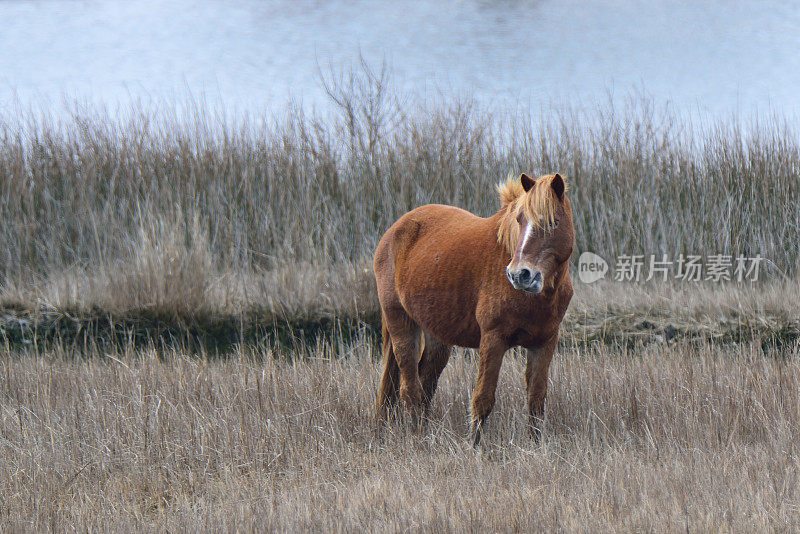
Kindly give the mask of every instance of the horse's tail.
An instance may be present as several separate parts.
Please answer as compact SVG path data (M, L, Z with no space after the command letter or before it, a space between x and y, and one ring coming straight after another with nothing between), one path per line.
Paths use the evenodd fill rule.
M400 380L400 370L393 350L391 337L387 328L387 322L385 317L382 313L382 350L383 354L384 368L382 377L378 392L376 411L376 417L379 421L384 420L388 417L390 410L395 403L397 399Z

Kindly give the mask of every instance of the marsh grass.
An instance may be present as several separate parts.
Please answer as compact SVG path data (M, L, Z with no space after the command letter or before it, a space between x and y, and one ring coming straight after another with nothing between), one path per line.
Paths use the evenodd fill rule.
M363 340L341 347L323 343L296 354L291 360L274 357L269 348L248 348L226 359L188 356L182 351L126 350L115 353L46 352L2 353L0 360L0 524L4 530L165 530L488 531L793 531L800 522L800 449L800 362L796 345L765 357L758 342L725 346L704 344L568 347L558 354L552 367L544 441L538 447L529 440L524 413L523 359L511 352L501 373L497 406L491 417L483 450L472 450L466 437L469 398L477 366L471 352L457 351L443 376L426 430L417 436L400 423L379 430L371 420L380 365L370 342Z
M800 257L800 155L797 129L774 117L746 123L738 120L703 122L641 97L622 104L517 110L487 110L465 99L423 104L395 92L386 71L363 70L325 80L334 113L312 116L295 106L274 117L233 117L198 106L146 106L118 114L79 105L57 120L35 112L6 112L0 119L0 298L4 308L81 313L92 309L115 315L146 314L161 317L263 313L300 320L329 315L356 317L374 307L369 271L371 254L381 234L403 213L431 201L456 205L487 217L499 207L493 187L510 173L560 171L568 177L575 216L578 252L590 250L612 259L620 254L759 254L766 259L764 281L796 284Z

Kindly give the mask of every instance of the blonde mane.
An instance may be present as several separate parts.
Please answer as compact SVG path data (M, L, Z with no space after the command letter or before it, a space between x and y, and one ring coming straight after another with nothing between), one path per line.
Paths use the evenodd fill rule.
M519 241L520 230L517 218L520 211L524 211L525 218L537 228L542 228L554 222L555 212L559 201L551 185L556 174L541 177L535 181L535 185L526 193L522 185L519 177L511 176L503 183L498 184L497 189L501 202L501 209L505 208L505 212L501 216L500 224L497 234L498 242L513 256Z

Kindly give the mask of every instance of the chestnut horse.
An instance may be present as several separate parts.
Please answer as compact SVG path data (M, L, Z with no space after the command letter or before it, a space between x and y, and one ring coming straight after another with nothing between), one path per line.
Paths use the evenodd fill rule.
M521 346L527 349L526 386L531 429L538 439L540 420L543 416L549 365L556 349L559 327L573 293L568 265L574 246L572 211L564 180L558 173L534 180L523 173L519 180L511 178L498 186L502 208L490 218L481 218L457 207L427 204L404 215L383 235L374 255L374 269L382 315L384 370L378 393L378 419L385 419L398 397L415 422L427 410L454 345L479 349L478 379L471 400L471 434L477 446L484 421L494 406L496 385L504 354L510 347Z

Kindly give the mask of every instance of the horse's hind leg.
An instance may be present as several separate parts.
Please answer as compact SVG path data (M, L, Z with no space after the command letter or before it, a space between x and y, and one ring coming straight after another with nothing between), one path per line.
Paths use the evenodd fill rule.
M386 318L382 314L382 350L383 354L384 368L378 392L376 418L380 421L388 419L391 408L396 404L400 382L400 371L394 353L392 345L392 340L386 325Z
M418 369L423 391L423 407L426 412L429 407L436 390L440 376L447 364L451 353L451 347L444 344L426 332L424 335L424 349L418 365Z
M394 308L389 310L384 310L384 316L386 327L390 335L392 352L399 372L399 397L407 411L412 417L415 425L422 408L423 393L418 370L420 354L421 331L419 327L405 312L402 308Z

